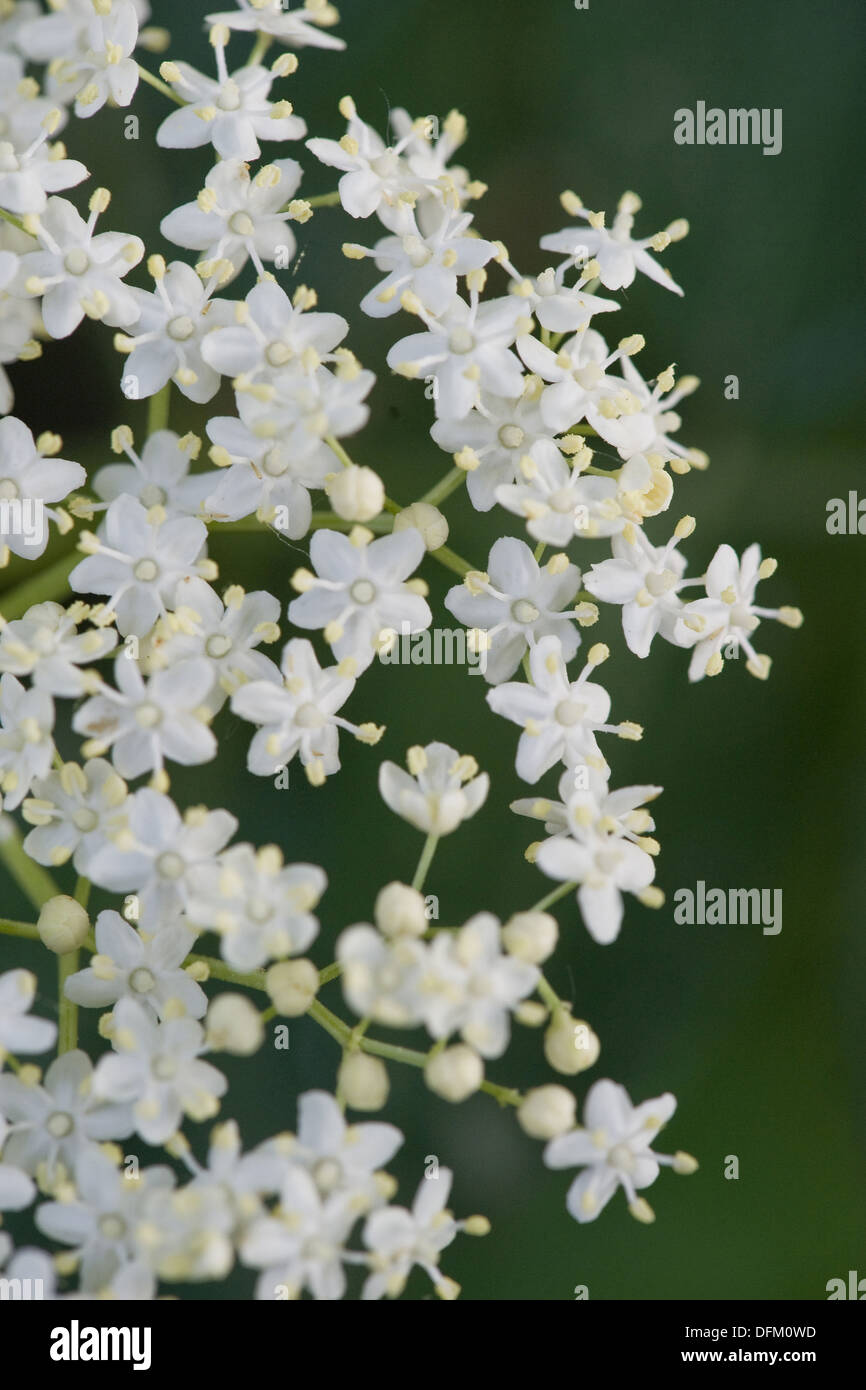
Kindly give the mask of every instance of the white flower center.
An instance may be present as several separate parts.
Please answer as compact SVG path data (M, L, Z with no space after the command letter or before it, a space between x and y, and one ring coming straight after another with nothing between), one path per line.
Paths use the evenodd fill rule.
M290 360L293 355L291 348L284 342L279 340L269 344L265 351L265 357L269 365L275 367L279 367L283 366Z
M243 237L249 237L253 235L255 230L254 225L248 213L242 211L238 211L233 214L229 220L229 229L236 235Z
M270 920L273 914L273 906L265 899L261 897L253 897L250 901L247 910L247 914L252 921L258 924L262 924Z
M224 657L231 650L232 644L231 639L224 634L220 633L216 633L208 637L204 647L207 655L212 658L217 659Z
M269 476L274 477L278 477L284 474L287 470L289 466L288 461L278 450L273 449L268 451L263 460L263 470Z
M385 178L389 177L395 173L398 167L398 158L391 149L387 149L386 151L374 159L370 161L370 168L381 178Z
M511 609L512 615L515 621L524 625L534 623L540 616L538 608L528 599L524 598L514 602Z
M157 727L162 721L162 711L153 702L145 701L138 706L135 712L135 719L139 726L145 729Z
M163 505L167 499L167 495L165 490L154 484L148 484L140 491L139 498L143 506L147 508L157 505Z
M83 807L74 812L72 819L74 826L83 833L88 833L92 831L97 827L99 820L98 816L91 808Z
M554 717L559 724L564 727L571 727L578 723L584 718L586 711L586 706L570 699L564 699L557 704L554 711Z
M0 481L0 500L12 500L19 497L20 491L17 483L13 479L5 478Z
M319 1161L313 1168L312 1175L319 1191L324 1193L332 1191L339 1186L343 1175L341 1165L334 1158L326 1158Z
M298 708L295 717L295 723L301 727L312 729L321 728L325 723L325 717L315 704L311 702L306 702Z
M525 437L525 432L518 424L510 423L501 427L498 433L498 437L499 441L504 448L511 450L522 447Z
M184 871L184 861L180 855L172 851L168 851L159 855L156 861L156 868L161 877L170 880L176 880L182 876Z
M471 332L466 327L457 327L450 333L448 344L451 353L461 355L471 352L475 345L475 340Z
M174 1079L177 1074L178 1069L177 1062L169 1056L162 1055L156 1057L153 1061L151 1070L154 1077L160 1081L169 1081Z
M569 488L562 488L550 494L548 501L550 507L557 513L564 514L574 511L575 507L575 500Z
M149 583L155 580L159 572L157 564L151 558L143 558L135 566L133 572L135 579L141 582Z
M369 579L363 578L355 581L350 588L350 595L354 602L360 604L369 604L374 598L376 594L375 588Z
M74 248L67 253L64 259L64 267L70 275L79 276L85 273L90 268L90 260L86 252L81 248Z
M229 80L223 85L216 103L222 111L237 111L241 105L240 91L236 82Z
M634 1171L635 1165L635 1156L627 1144L622 1143L614 1146L608 1153L608 1163L628 1175Z
M74 1128L74 1121L72 1116L65 1112L53 1112L46 1121L46 1129L52 1137L59 1140L67 1137Z
M167 329L169 337L175 341L185 341L192 337L195 331L194 325L191 318L187 315L180 315L171 319L168 324Z
M110 1241L119 1241L125 1236L127 1229L126 1223L122 1217L114 1212L100 1217L98 1223L99 1232L104 1238Z
M131 990L136 993L143 994L149 993L154 987L156 983L155 977L150 970L144 967L138 967L129 975L129 985Z
M660 571L648 573L645 580L645 584L648 591L652 596L658 598L671 589L676 582L676 575L669 569L664 569Z

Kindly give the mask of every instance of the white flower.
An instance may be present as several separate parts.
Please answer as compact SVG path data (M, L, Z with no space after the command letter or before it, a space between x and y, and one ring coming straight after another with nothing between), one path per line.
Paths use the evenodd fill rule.
M23 803L22 811L25 821L33 827L24 842L25 852L38 863L57 867L72 858L76 872L89 877L89 866L94 855L124 827L128 795L126 785L109 763L102 759L92 759L81 767L71 762L33 781L32 796Z
M93 627L79 633L78 626L88 617L88 605L73 602L67 610L57 603L49 601L31 606L21 619L13 620L0 630L0 670L31 677L34 687L56 696L75 698L86 692L91 693L100 682L95 673L81 670L82 665L100 660L117 646L117 635L110 629Z
M209 811L203 807L190 807L183 817L169 797L150 788L141 788L125 802L123 833L94 853L89 862L89 877L100 886L115 892L136 891L142 915L159 920L186 905L191 872L200 865L213 865L215 855L222 850L237 829L236 818L224 810Z
M692 394L699 385L698 377L686 376L676 379L671 366L657 376L652 387L643 378L630 357L625 354L620 360L624 380L629 391L640 408L637 413L628 413L606 424L606 439L617 447L623 459L638 451L659 454L664 460L681 460L694 467L706 467L707 459L702 451L687 447L669 437L681 427L681 419L675 408L681 400Z
M468 449L473 455L467 477L467 487L473 507L480 511L490 510L496 502L496 488L502 484L513 484L518 479L520 462L527 455L532 456L536 443L542 440L554 446L554 434L543 422L539 405L540 383L527 379L528 388L520 398L508 399L482 391L473 410L460 420L442 419L434 421L430 434L440 447L456 454Z
M416 306L419 316L427 325L428 331L403 338L393 345L387 356L388 365L403 375L435 379L437 386L434 402L437 418L458 419L464 417L478 402L480 389L513 399L521 395L524 383L521 365L511 347L527 323L523 303L515 295L479 302L477 293L472 292L470 303L457 296L440 319L432 319L421 306Z
M210 662L213 674L213 687L205 703L216 713L229 695L242 684L255 680L280 681L279 669L268 657L255 649L263 642L275 641L280 636L277 621L280 611L279 601L265 590L247 594L237 586L229 587L222 600L204 580L192 578L181 582L177 592L177 608L158 623L148 642L147 660L154 669L164 668L181 659L201 658Z
M47 118L48 124L30 142L17 149L9 140L0 141L0 207L19 215L41 214L47 206L47 194L60 192L79 184L90 175L88 169L79 161L67 159L62 145L48 145L49 134L57 129L56 112Z
M327 877L318 866L304 863L285 865L280 851L273 844L257 851L243 843L223 851L212 865L198 865L191 870L187 909L191 921L219 934L222 957L233 967L246 971L263 966L267 961L303 952L318 935L319 923L312 913L327 885Z
M465 626L483 630L488 644L485 677L490 684L498 684L513 675L527 649L545 635L556 635L560 641L564 659L568 662L574 656L580 641L575 625L573 608L567 614L562 611L575 597L581 585L580 570L568 562L549 564L542 570L526 544L513 537L501 537L491 548L486 576L472 572L467 578L471 582L453 587L446 596L445 605Z
M266 34L293 48L308 46L339 50L346 48L344 41L330 34L321 32L321 27L334 23L337 16L333 6L323 4L315 8L301 5L289 10L290 0L238 0L239 10L215 13L206 17L208 24L225 24L229 29Z
M22 1083L16 1076L0 1075L0 1111L10 1122L10 1131L3 1151L5 1160L33 1174L44 1164L48 1181L52 1183L62 1176L58 1164L70 1174L82 1152L92 1154L100 1142L128 1137L133 1131L132 1115L128 1105L97 1094L93 1085L94 1075L91 1061L83 1051L74 1050L64 1054L51 1063L41 1085Z
M156 290L152 293L138 289L134 291L137 312L136 333L119 341L118 346L129 355L120 387L129 400L150 397L172 380L188 398L200 404L209 401L219 388L219 374L205 362L201 351L203 339L210 330L230 320L231 307L227 302L210 298L216 283L203 284L193 268L180 261L174 261L166 269L161 260L152 258L150 264L155 273Z
M617 444L622 435L622 415L636 417L630 424L631 454L648 447L656 434L652 420L640 413L640 402L628 389L622 378L610 375L608 369L642 347L643 339L638 335L623 339L615 351L610 352L601 334L591 328L564 341L556 351L528 334L520 336L516 346L527 368L550 384L540 398L541 417L555 435L569 429L585 419L606 442Z
M630 724L609 725L610 696L602 686L589 680L589 675L607 656L607 649L600 644L590 649L588 660L576 681L569 680L560 642L556 636L546 636L536 644L529 655L532 683L514 682L494 687L487 693L487 702L495 712L523 726L516 758L516 770L521 779L533 784L561 759L569 767L589 756L600 756L595 736L600 732L618 733L621 737L640 738L640 727Z
M373 541L356 544L339 532L320 530L313 535L309 553L317 575L302 570L295 578L295 587L301 589L300 596L290 603L287 616L297 627L322 630L337 659L354 658L359 672L367 668L375 657L382 633L418 632L430 626L432 616L428 603L405 582L424 557L425 547L420 533L411 527Z
M347 119L347 132L339 141L317 137L307 141L306 145L320 162L344 172L338 186L342 207L354 218L368 218L383 206L394 206L402 193L420 193L425 191L426 183L414 174L401 154L412 136L405 136L393 147L388 146L373 128L359 118L351 98L344 98L340 105L341 112Z
M168 1010L179 1011L193 1018L202 1018L207 1008L207 997L202 989L181 967L194 944L196 933L181 922L166 922L153 935L142 927L138 930L116 912L110 910L99 913L94 928L97 951L88 966L67 978L64 989L66 997L82 1007L104 1008L126 998L135 1000L153 1013L153 1017L165 1017Z
M463 1040L485 1058L497 1058L505 1052L510 1036L510 1014L525 997L533 991L539 979L538 967L503 953L500 921L490 913L478 913L455 933L440 932L430 944L421 986L423 1022L432 1036L440 1041L458 1030Z
M497 255L497 248L493 243L466 233L472 219L470 215L451 211L447 212L436 229L425 237L420 230L413 209L401 203L395 219L397 234L380 239L371 250L351 243L343 249L352 258L372 256L378 270L387 272L386 277L361 300L361 309L372 317L387 317L401 310L401 295L408 291L416 295L427 312L434 317L445 313L457 295L458 278L482 267Z
M694 528L693 518L685 517L677 526L672 537L664 547L653 547L640 527L630 526L612 540L612 558L593 565L583 578L586 589L602 602L620 604L623 608L623 630L628 647L639 657L647 657L654 636L658 633L674 644L685 645L677 620L683 607L679 594L687 585L701 582L682 579L687 563L676 547L679 541L689 535Z
M642 834L654 826L648 812L640 810L645 802L658 796L662 789L656 786L633 786L598 795L591 791L577 791L566 801L566 834L557 834L540 845L535 856L535 864L552 879L579 884L577 901L588 930L595 940L607 945L617 938L623 917L622 892L641 895L654 880L655 870L652 854L658 852L658 843Z
M618 498L619 489L616 477L583 476L579 465L570 466L557 447L548 441L538 440L529 455L524 455L520 462L521 481L514 484L500 484L495 489L496 500L509 511L525 520L528 533L536 540L558 547L565 547L577 536L592 538L609 536L623 529L625 521Z
M78 463L45 455L54 447L55 437L49 443L41 437L35 443L31 431L19 419L10 416L0 421L0 550L6 548L22 558L37 558L43 554L48 544L49 528L44 524L29 526L29 508L35 508L34 522L39 522L42 511L66 530L68 519L46 504L60 501L86 481L86 472ZM40 452L40 444L46 453Z
M69 578L70 587L76 592L110 595L105 608L115 614L118 631L123 635L145 636L174 600L178 582L202 572L206 565L199 562L207 537L207 529L203 522L189 517L168 517L163 509L147 510L131 495L123 493L109 504L98 537L89 534L85 543L90 553L73 570Z
M544 1163L551 1168L581 1167L585 1170L571 1183L566 1202L568 1211L580 1223L594 1220L621 1185L624 1190L632 1213L644 1221L653 1219L651 1209L636 1193L656 1181L660 1164L673 1164L673 1159L655 1154L650 1147L659 1130L670 1120L676 1108L675 1096L667 1093L634 1107L625 1088L608 1080L600 1080L593 1085L587 1095L583 1112L584 1126L551 1140L544 1150Z
M15 15L0 20L0 133L18 152L40 136L46 118L56 109L50 100L39 94L39 84L33 79L25 79L25 63L20 55L13 50L16 46L10 32L16 17L22 24L26 16L24 4L20 3L15 6ZM64 124L65 112L58 112L58 129Z
M92 1094L114 1102L131 1103L136 1131L148 1144L164 1144L178 1129L184 1115L199 1122L213 1117L219 1111L219 1099L227 1089L226 1077L215 1067L200 1058L206 1049L202 1025L190 1018L178 1018L158 1023L143 1005L128 997L120 1000L114 1011L111 1039L117 1053L101 1057L94 1074Z
M384 1198L375 1178L403 1144L402 1132L391 1124L376 1122L348 1124L335 1097L326 1092L318 1090L305 1092L298 1099L298 1126L296 1136L277 1139L274 1144L291 1159L292 1164L302 1164L307 1170L324 1198L336 1192L351 1199L362 1199L366 1206L379 1206Z
M16 37L16 43L24 54L33 62L49 64L58 59L68 58L86 47L88 34L94 19L94 8L92 0L67 0L48 15L40 15L21 24ZM148 0L131 0L138 20L144 23L151 12Z
M176 1181L168 1166L147 1167L132 1177L126 1169L122 1170L101 1150L80 1157L74 1169L75 1197L71 1200L44 1202L38 1208L35 1219L38 1227L50 1239L71 1247L81 1262L81 1289L94 1295L102 1294L121 1271L131 1270L136 1259L150 1254L152 1248L139 1241L142 1224L150 1215L148 1209L156 1192L170 1191Z
M0 1062L3 1053L8 1052L14 1055L45 1052L53 1047L57 1034L56 1024L50 1021L29 1016L29 1010L36 996L37 981L32 972L22 969L13 969L0 975Z
M775 619L790 627L799 627L803 620L799 609L784 606L775 610L757 606L754 601L758 581L772 575L777 567L774 559L761 559L760 545L754 544L748 547L739 560L733 548L725 544L718 548L704 578L707 597L684 605L677 623L677 637L682 645L695 645L689 668L689 679L693 681L721 672L725 658L738 656L741 649L747 654L746 670L762 680L768 676L771 662L768 656L757 653L752 644L752 636L763 618Z
M55 715L53 699L43 690L26 690L15 676L5 672L0 679L0 789L3 793L2 802L7 811L19 806L29 791L34 778L43 777L49 770L54 752L53 732Z
M412 747L407 756L408 773L392 762L384 761L379 770L379 790L383 799L393 812L426 834L439 836L451 833L465 820L474 815L485 802L489 789L489 777L487 773L478 774L478 765L473 757L466 755L461 756L448 744L434 742L424 747Z
M372 1213L364 1224L363 1241L370 1252L372 1272L364 1284L362 1295L363 1300L377 1300L386 1295L396 1297L402 1292L412 1268L417 1264L428 1275L440 1296L451 1299L458 1293L456 1285L442 1275L438 1267L440 1254L454 1239L463 1223L456 1221L446 1207L454 1174L442 1166L434 1179L423 1179L419 1186L411 1210L390 1205Z
M313 785L320 785L326 776L339 770L338 742L340 727L369 742L378 741L379 733L371 725L355 726L337 714L353 690L355 682L342 665L321 669L311 643L305 639L292 639L283 650L281 666L283 682L257 680L244 685L233 694L230 705L234 713L261 727L251 742L247 762L250 771L260 776L273 776L297 754Z
M332 313L312 312L309 296L298 296L295 303L274 281L266 280L254 286L241 305L235 304L235 322L228 326L215 328L202 343L205 360L223 375L233 378L242 376L247 383L273 385L286 367L333 360L333 350L348 333L348 323L342 316Z
M124 452L131 462L109 464L97 471L92 480L93 489L102 502L111 503L125 493L135 497L146 510L158 505L164 509L168 517L198 515L202 512L204 500L211 490L218 475L214 470L196 474L189 473L191 462L197 455L201 442L195 435L180 437L172 430L158 430L148 437L140 454L136 451L129 431L121 430L115 433L118 442L115 452Z
M387 1026L405 1028L420 1024L422 1007L421 986L427 960L427 951L424 943L412 937L402 936L393 941L387 940L369 924L356 924L343 931L337 941L336 956L341 966L341 978L345 997L350 1006L360 1018L368 1018Z
M106 190L98 190L91 199L91 215L86 223L71 203L60 197L49 198L43 211L36 220L35 233L43 249L23 255L20 261L18 283L25 294L42 296L41 313L46 332L54 339L66 338L78 327L85 315L114 327L129 328L139 319L139 308L135 292L121 282L144 255L144 244L137 236L118 232L95 233L98 216L109 205Z
M37 1193L36 1185L28 1175L16 1166L0 1161L0 1211L21 1210L30 1205Z
M256 1286L256 1297L261 1300L299 1296L305 1288L318 1300L339 1300L343 1295L346 1283L343 1265L346 1243L358 1213L350 1200L339 1191L323 1198L310 1174L303 1167L291 1167L284 1178L275 1215L254 1220L240 1241L240 1255L244 1263L263 1270Z
M261 66L243 66L230 75L226 65L224 43L214 43L218 79L209 78L185 62L164 65L162 70L187 105L171 113L160 125L156 139L159 147L189 149L211 143L221 159L256 160L261 154L260 141L299 140L306 132L305 121L292 114L291 102L271 102L269 96L276 74Z
M139 76L137 63L131 56L138 42L138 14L132 0L112 0L107 13L92 13L85 30L78 35L78 51L64 54L51 68L51 89L63 101L75 100L75 114L79 117L88 117L97 113L109 101L120 107L129 106L138 86Z
M282 255L287 265L293 262L297 248L294 235L286 224L291 215L287 205L299 187L302 171L295 160L278 160L262 168L251 178L248 165L242 159L225 159L207 174L204 189L195 200L176 209L161 222L162 235L177 245L203 252L203 261L212 262L227 258L239 272L250 258L259 275L265 276L264 261L272 262Z
M608 289L617 290L632 285L638 270L654 281L681 295L683 291L672 279L669 272L658 264L646 248L661 252L673 240L678 240L688 232L687 224L680 221L674 223L665 231L640 240L634 240L631 235L635 213L640 210L641 201L635 193L626 192L621 199L610 231L604 227L604 213L593 213L579 205L579 201L572 194L565 210L586 220L590 225L586 227L571 228L542 237L540 244L543 249L558 251L571 256L579 246L599 263L599 278Z
M111 747L113 763L123 778L135 778L149 771L162 772L165 758L186 766L207 762L216 755L216 740L206 721L211 715L202 707L212 685L212 671L208 662L199 660L182 661L168 670L155 673L146 683L135 660L120 655L115 662L114 675L118 690L104 686L101 694L86 701L73 718L73 729L91 740L90 752L100 753Z

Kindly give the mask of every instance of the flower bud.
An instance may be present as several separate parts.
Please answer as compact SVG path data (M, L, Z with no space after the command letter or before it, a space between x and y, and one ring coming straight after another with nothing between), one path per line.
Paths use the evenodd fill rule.
M566 1075L575 1075L589 1068L597 1061L600 1051L600 1041L587 1023L574 1019L566 1008L557 1011L545 1035L544 1048L546 1058L554 1069Z
M429 1059L424 1069L424 1076L428 1088L441 1097L452 1102L460 1102L466 1099L480 1088L484 1078L484 1070L482 1060L473 1049L464 1044L458 1044L447 1048Z
M234 993L224 993L213 999L208 1010L206 1021L206 1035L208 1046L218 1051L224 1051L235 1055L246 1056L253 1054L260 1048L264 1039L264 1026L259 1012L246 996Z
M350 1108L362 1111L379 1111L385 1104L389 1093L390 1085L386 1067L379 1058L360 1052L346 1054L339 1069L337 1085L338 1091Z
M571 1092L559 1085L545 1085L529 1091L517 1111L518 1122L528 1136L541 1140L553 1139L575 1127L576 1101Z
M261 1047L265 1036L265 1030L261 1015L255 1005L243 994L219 994L211 1002L205 1022L205 1029L208 1046L219 1052L231 1052L237 1057L249 1057Z
M449 526L446 518L438 508L428 503L415 502L396 515L393 528L395 532L410 528L416 528L422 536L427 551L435 551L446 543L449 533Z
M335 512L341 517L347 520L364 522L372 519L380 514L384 506L385 495L383 482L374 471L366 467L353 465L336 474L327 482L325 489Z
M90 922L86 911L74 898L64 895L58 895L48 900L41 909L37 923L39 936L48 949L58 954L63 954L76 950L83 945L90 928Z
M425 900L420 892L399 882L393 882L382 888L375 900L374 913L376 925L382 934L390 938L404 936L421 937L429 926L425 911Z
M267 972L265 982L267 992L277 1012L283 1016L295 1017L305 1014L315 998L319 988L319 974L312 962L305 958L274 964Z
M558 926L554 917L547 913L527 911L514 914L504 926L502 935L505 948L509 954L531 964L539 964L547 959L555 948L558 937Z

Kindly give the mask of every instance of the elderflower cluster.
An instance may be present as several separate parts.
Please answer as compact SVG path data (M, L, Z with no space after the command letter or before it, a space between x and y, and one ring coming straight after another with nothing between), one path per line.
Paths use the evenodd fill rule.
M610 333L619 293L641 276L682 295L658 257L689 230L682 219L651 236L633 235L641 199L625 192L612 219L563 193L568 226L539 238L554 262L525 275L474 211L486 187L455 161L468 133L463 115L415 118L397 108L380 134L342 97L343 134L310 137L289 96L302 50L339 50L338 13L327 1L241 0L229 11L205 15L214 60L206 73L175 57L166 31L147 28L148 0L5 4L0 49L0 558L30 561L34 576L0 596L0 856L39 917L0 930L37 939L60 960L59 1023L34 1015L35 975L15 966L0 974L0 1209L28 1215L44 1248L0 1238L5 1277L42 1277L47 1298L154 1298L183 1281L223 1280L239 1266L259 1299L399 1296L416 1265L446 1300L460 1292L439 1261L458 1234L486 1235L487 1219L450 1212L451 1171L426 1172L408 1208L386 1166L404 1140L394 1124L345 1117L386 1107L390 1068L408 1061L435 1095L456 1104L481 1091L511 1109L549 1168L578 1168L566 1205L577 1222L593 1220L619 1189L638 1222L654 1219L644 1193L665 1166L687 1175L697 1161L650 1147L677 1106L670 1093L634 1105L622 1084L597 1079L581 1101L568 1082L598 1063L601 1041L543 975L548 960L572 961L580 937L548 910L571 894L594 942L615 941L628 895L657 908L654 785L617 786L615 742L643 736L597 678L610 647L582 640L606 604L621 608L625 647L645 659L656 637L688 652L689 680L718 675L731 657L763 680L771 659L754 644L763 618L798 627L800 611L755 601L777 562L721 543L705 569L688 580L681 546L696 529L690 513L665 524L676 484L709 460L679 440L679 406L699 383L655 363L642 375L643 335ZM421 569L440 562L459 577L444 602L485 662L488 707L516 727L515 776L531 788L556 775L556 799L536 792L511 807L545 829L526 855L555 887L504 922L476 902L440 925L423 891L439 840L504 801L473 757L440 740L378 765L382 802L424 836L415 876L383 885L367 921L338 924L334 961L318 946L328 880L341 866L295 862L291 845L248 843L231 809L176 803L170 770L216 760L224 731L246 725L248 773L285 787L295 759L314 788L339 772L346 737L373 748L383 737L354 688L399 632L424 633L435 620ZM385 365L432 400L431 440L454 464L422 497L396 504L374 467L356 462L343 444L366 426L375 377L345 344L350 325L293 275L302 226L341 215L376 228L342 250L376 272L359 278L360 310L395 325ZM212 146L213 165L200 191L161 219L171 258L114 225L108 188L76 193L92 176L57 137L107 106L129 108L143 79L168 103L154 138L165 154ZM16 419L9 367L38 358L45 340L71 337L86 318L110 328L120 357L119 400L150 401L146 433L115 426L96 469L62 457L61 437ZM297 1097L297 1127L245 1148L221 1058L254 1059L288 1017L320 1026L323 1048L336 1048L334 1088ZM289 537L310 561L273 581L291 602L219 574L210 543L227 525ZM447 549L444 505L463 483L473 509L498 515L503 529L480 568ZM515 1025L538 1029L539 1083L523 1092L497 1079ZM228 382L235 413L200 412L201 426L180 436L170 425L173 393L206 408ZM122 1146L135 1137L166 1152L166 1163L130 1167ZM321 165L339 173L336 193L299 197L304 179ZM41 563L53 531L76 536L76 560ZM76 1046L80 1011L99 1011L97 1055ZM349 1023L318 997L330 985L353 1017Z

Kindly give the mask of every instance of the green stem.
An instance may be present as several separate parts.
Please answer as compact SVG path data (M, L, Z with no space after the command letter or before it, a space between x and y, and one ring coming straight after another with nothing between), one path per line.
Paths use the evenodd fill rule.
M16 827L8 837L0 841L0 860L16 883L36 908L40 909L51 898L58 895L59 889L50 874L40 865L28 857L24 851L20 835Z
M171 87L149 71L140 64L137 64L140 79L167 97L179 106L184 106L188 104L175 93Z
M543 911L567 895L578 887L577 881L571 881L563 884L549 893L527 910L533 912L539 911Z
M437 506L446 499L462 485L466 476L465 470L455 466L432 488L418 500L422 503Z
M31 237L33 234L27 231L22 220L0 207L0 217L5 221Z
M340 962L335 962L319 972L319 982L321 986L326 984L339 977L342 972L342 966Z
M148 407L147 432L149 436L160 430L165 430L168 426L170 414L171 381L149 398Z
M22 922L9 919L0 919L0 935L6 935L20 938L36 940L40 940L38 929L35 924Z
M59 1031L58 1036L58 1052L60 1054L76 1049L78 1034L78 1006L65 996L65 981L79 969L79 952L75 950L58 956Z
M92 885L89 879L79 875L77 879L74 891L74 898L82 907L86 909L88 905Z
M542 975L539 980L537 991L540 997L547 1006L553 1011L558 1010L561 1006L561 1000L547 980Z
M540 563L542 557L546 548L546 543L539 541L534 552L534 557L537 563Z
M340 193L336 190L330 193L311 197L306 200L312 208L329 207L339 205L340 201Z
M272 37L266 33L260 32L257 37L249 56L246 62L245 66L249 67L259 65L262 59L267 52L273 42Z
M439 836L431 833L426 838L412 883L413 889L420 892L423 886L438 845Z
M22 616L27 609L35 604L65 596L69 574L82 558L76 550L35 573L33 577L11 587L0 595L0 607L7 621Z
M435 560L449 570L462 578L475 568L468 562L447 546L441 546L435 550L428 552L431 559Z
M265 970L259 970L247 973L235 970L219 959L199 954L191 954L186 959L185 964L196 963L204 963L208 968L209 974L212 978L266 992L265 977Z
M523 1098L518 1090L493 1083L485 1080L480 1089L484 1092L494 1097L503 1106L508 1105L519 1106Z

